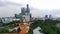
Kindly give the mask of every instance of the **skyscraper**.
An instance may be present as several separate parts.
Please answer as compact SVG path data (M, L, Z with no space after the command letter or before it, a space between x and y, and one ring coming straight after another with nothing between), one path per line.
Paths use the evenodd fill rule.
M21 8L21 13L19 14L15 14L16 19L17 18L21 18L19 19L23 22L29 22L32 18L31 14L30 13L30 9L28 4L27 3L26 8L24 7Z
M52 15L49 15L49 19L52 19Z
M29 22L31 20L31 16L30 11L28 3L26 7L27 8L21 8L21 12L22 16L21 14L21 20L23 20L23 22Z
M24 15L25 15L25 8L23 8L25 7L21 8L21 14Z
M26 13L30 13L30 9L28 4L27 3L26 12Z
M28 3L25 9L25 7L21 8L21 12L24 16L26 12L27 13L29 14L30 13L30 9Z
M48 18L48 15L45 15L45 20L49 19Z

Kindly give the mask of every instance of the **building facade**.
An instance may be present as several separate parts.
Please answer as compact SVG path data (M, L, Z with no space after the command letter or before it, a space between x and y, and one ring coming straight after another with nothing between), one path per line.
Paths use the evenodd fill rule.
M27 8L23 7L21 9L21 13L19 14L15 14L15 17L20 19L20 20L24 22L28 22L31 21L32 17L32 15L30 13L30 9L28 3L26 7Z
M20 19L24 21L22 22L29 22L30 21L32 17L30 13L30 9L28 3L26 7L27 8L22 8L21 11L21 15L22 13L21 18L23 19Z

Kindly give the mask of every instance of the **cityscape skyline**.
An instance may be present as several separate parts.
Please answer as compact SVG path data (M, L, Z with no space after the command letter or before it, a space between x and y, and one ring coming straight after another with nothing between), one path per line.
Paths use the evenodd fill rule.
M14 16L14 14L18 13L17 14L21 12L21 10L20 10L22 6L25 7L23 4L21 4L19 5L18 3L14 3L14 2L12 3L12 2L8 2L8 3L6 3L6 5L3 3L4 6L0 6L0 17L10 17L11 16L11 17ZM44 17L45 15L50 15L51 14L53 17L60 17L60 10L59 9L55 9L54 10L52 9L52 10L45 9L45 10L44 9L39 9L29 6L30 7L30 10L33 17ZM1 4L0 5L1 5ZM30 4L29 4L30 5ZM37 13L38 12L38 13Z
M60 0L0 0L0 34L60 34L60 1L59 3Z

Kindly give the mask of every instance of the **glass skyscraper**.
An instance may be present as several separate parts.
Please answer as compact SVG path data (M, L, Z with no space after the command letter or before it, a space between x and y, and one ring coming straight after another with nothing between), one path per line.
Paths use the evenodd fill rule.
M19 14L15 14L16 19L17 18L20 18L22 20L20 21L29 22L30 21L32 17L30 13L30 9L28 3L25 9L25 7L21 8L21 13Z
M27 3L26 13L30 13L30 9L28 4Z

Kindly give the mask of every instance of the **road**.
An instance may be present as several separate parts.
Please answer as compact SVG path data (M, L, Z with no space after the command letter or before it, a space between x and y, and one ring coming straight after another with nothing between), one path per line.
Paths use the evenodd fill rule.
M20 34L24 34L28 33L30 24L28 23L23 23L21 24L17 27L21 29L22 30L18 33Z

